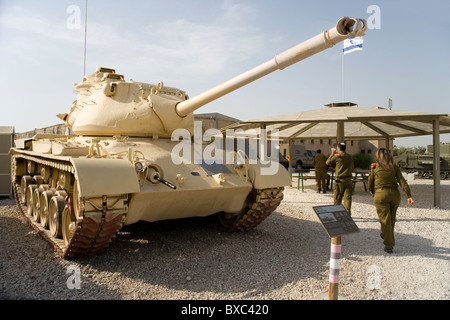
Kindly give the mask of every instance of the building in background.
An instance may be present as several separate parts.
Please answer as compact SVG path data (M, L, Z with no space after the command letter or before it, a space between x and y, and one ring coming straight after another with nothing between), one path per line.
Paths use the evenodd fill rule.
M14 127L6 126L1 126L0 129L0 196L12 196L11 169L11 157L9 153L10 148L13 146L14 134Z

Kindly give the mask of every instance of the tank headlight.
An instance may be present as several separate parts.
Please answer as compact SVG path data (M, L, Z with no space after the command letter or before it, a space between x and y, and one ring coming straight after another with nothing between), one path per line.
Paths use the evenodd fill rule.
M140 172L144 170L144 166L141 162L137 162L134 164L136 171L138 171Z

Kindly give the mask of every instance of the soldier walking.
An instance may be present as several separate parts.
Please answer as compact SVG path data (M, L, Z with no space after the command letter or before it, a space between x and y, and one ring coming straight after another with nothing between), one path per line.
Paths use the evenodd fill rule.
M324 155L322 154L320 149L316 151L316 155L313 160L313 163L315 170L316 185L318 189L317 193L320 193L320 191L323 191L323 193L326 193L326 181L327 177L326 168L326 159Z
M345 152L346 148L345 143L340 143L337 147L337 153L335 148L328 159L327 158L326 164L332 166L335 170L335 179L334 200L334 204L340 204L343 202L344 207L348 212L351 216L351 207L353 191L352 177L352 173L354 169L354 162L352 156Z
M370 191L374 197L374 202L381 226L381 236L384 241L384 251L388 253L392 253L395 242L394 235L394 228L396 220L396 213L400 203L401 197L398 188L398 183L408 198L408 203L411 207L414 202L410 189L399 168L395 164L392 156L388 150L384 148L380 148L375 155L376 163L372 164L368 180L368 186Z

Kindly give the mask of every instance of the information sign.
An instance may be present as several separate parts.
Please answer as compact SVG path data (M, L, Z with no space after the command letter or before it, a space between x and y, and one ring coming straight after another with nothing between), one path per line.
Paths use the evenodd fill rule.
M337 205L317 206L313 207L313 208L320 220L324 228L330 237L331 238L337 237L346 234L354 233L359 232L359 229L347 211L342 204Z

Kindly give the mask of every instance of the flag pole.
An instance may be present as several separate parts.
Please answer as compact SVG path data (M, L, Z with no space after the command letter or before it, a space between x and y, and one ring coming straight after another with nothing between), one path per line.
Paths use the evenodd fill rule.
M84 71L83 76L86 75L86 56L87 38L87 17L88 19L87 12L88 0L86 0L85 3L85 31L84 48Z
M344 79L345 81L344 76L344 44L343 42L342 59L342 102L345 102L345 84Z

